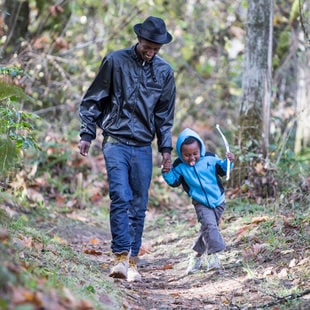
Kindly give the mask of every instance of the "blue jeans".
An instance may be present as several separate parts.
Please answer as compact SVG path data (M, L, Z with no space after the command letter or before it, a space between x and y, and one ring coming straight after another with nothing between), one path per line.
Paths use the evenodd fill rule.
M109 182L109 193L111 201L110 208L110 226L112 238L111 248L113 253L127 252L131 251L131 256L137 256L141 247L145 216L148 202L148 193L152 175L152 150L151 146L142 146L144 147L130 146L119 143L108 143L103 146L103 151Z

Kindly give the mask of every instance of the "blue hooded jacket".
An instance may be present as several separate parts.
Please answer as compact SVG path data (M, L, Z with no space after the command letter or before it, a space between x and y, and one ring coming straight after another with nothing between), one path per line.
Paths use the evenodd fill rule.
M170 186L175 187L182 185L187 194L192 198L194 203L197 202L211 208L215 208L225 201L224 189L220 177L226 175L227 167L227 159L223 160L211 152L206 152L205 146L200 136L194 131L186 127L180 134L177 140L176 147L178 158L174 161L172 169L168 172L162 174L164 179ZM199 141L200 147L200 159L193 167L184 162L181 153L181 147L184 141L187 137L192 137ZM233 167L233 163L231 163L231 170Z

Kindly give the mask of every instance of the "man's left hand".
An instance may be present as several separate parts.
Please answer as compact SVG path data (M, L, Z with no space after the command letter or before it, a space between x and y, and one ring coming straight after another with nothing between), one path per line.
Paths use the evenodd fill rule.
M163 158L161 166L163 174L164 173L168 172L170 171L172 167L171 160L171 154L169 153L162 153Z

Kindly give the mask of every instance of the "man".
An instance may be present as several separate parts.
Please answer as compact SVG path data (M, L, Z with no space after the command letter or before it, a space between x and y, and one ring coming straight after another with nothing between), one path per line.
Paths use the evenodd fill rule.
M87 156L92 140L96 138L96 124L102 129L104 138L103 151L109 181L110 209L110 224L112 239L111 248L115 260L110 273L111 277L127 279L129 281L141 281L141 276L137 268L137 258L141 245L148 200L148 194L152 173L152 151L151 142L157 137L158 150L162 155L162 166L167 169L171 169L171 155L172 145L171 132L173 123L176 91L175 87L174 72L169 64L157 55L162 45L171 42L172 36L166 29L165 22L160 18L150 16L145 21L133 26L139 42L132 47L112 52L104 57L97 75L85 95L80 106L81 127L79 148L81 155Z

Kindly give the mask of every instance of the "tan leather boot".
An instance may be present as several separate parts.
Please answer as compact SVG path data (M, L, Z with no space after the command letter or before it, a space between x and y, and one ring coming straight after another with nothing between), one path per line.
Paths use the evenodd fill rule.
M129 260L129 265L127 277L127 281L130 282L138 282L142 281L142 279L140 274L138 271L137 267L138 257L130 257Z
M123 252L121 253L114 253L114 265L111 269L110 275L109 276L114 278L127 279L128 267L129 263L128 252Z

